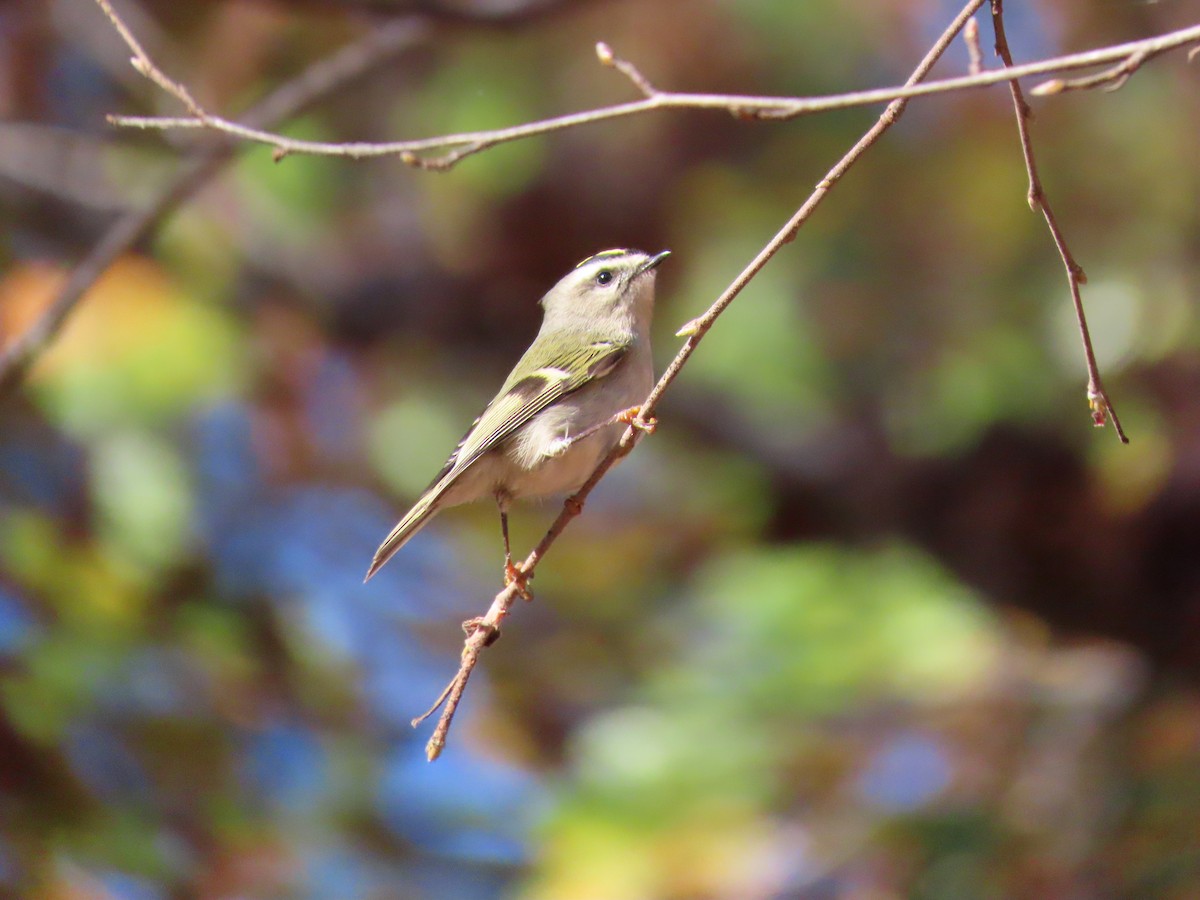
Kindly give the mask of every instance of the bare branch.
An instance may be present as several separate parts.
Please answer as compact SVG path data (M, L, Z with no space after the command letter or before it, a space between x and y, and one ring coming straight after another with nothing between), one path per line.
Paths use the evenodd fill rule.
M1082 90L1100 87L1107 91L1114 91L1120 89L1134 72L1143 64L1161 51L1152 52L1144 49L1131 54L1125 59L1113 66L1093 75L1074 79L1052 79L1035 86L1030 93L1036 96L1047 96L1075 90ZM1195 52L1195 47L1188 56Z
M598 42L595 49L598 59L602 65L615 68L627 77L640 92L647 98L653 98L661 94L637 68L631 63L615 56L611 48L605 42Z
M1116 63L1131 72L1146 59L1200 40L1200 25L1133 42L1002 69L938 81L818 97L771 97L673 92L656 89L633 64L616 56L608 45L600 42L595 49L600 63L623 73L642 95L642 99L494 130L458 133L422 139L376 143L358 142L340 143L300 140L218 116L200 107L184 86L163 73L113 12L109 0L96 0L132 51L134 68L181 102L190 115L179 117L111 115L108 121L122 127L149 129L204 128L274 147L277 159L296 153L357 158L397 155L409 166L442 171L450 168L466 157L496 145L575 127L667 109L721 110L742 118L783 120L814 113L985 87L1018 78ZM1103 84L1115 80L1112 75L1102 77Z
M1088 375L1087 397L1095 427L1103 427L1110 418L1121 443L1129 443L1119 418L1103 386L1091 339L1079 286L1086 282L1086 275L1072 254L1046 197L1035 159L1030 130L1031 112L1018 81L1013 79L1010 86L1021 147L1029 183L1027 198L1031 210L1042 212L1064 265L1083 347ZM1013 65L1003 23L1003 0L991 0L991 6L996 52L1007 68ZM1138 54L1134 54L1123 65L1130 68L1122 75L1114 69L1102 74L1105 79L1094 84L1113 82L1115 77L1126 78L1142 61L1132 62Z
M42 352L48 347L85 293L120 255L150 235L162 220L195 193L241 148L235 141L228 141L207 146L192 153L144 207L120 217L72 270L63 288L35 323L7 346L0 349L0 396L14 388ZM438 8L422 2L420 11L372 28L363 37L309 67L304 73L280 86L245 115L250 128L262 128L289 119L313 103L328 96L351 81L425 39L430 33L430 21L497 27L511 25L567 5L570 0L543 0L500 13L474 12ZM107 0L99 5L133 53L139 70L147 68L148 55L125 22L116 13Z
M907 104L907 99L896 99L891 102L877 121L833 167L797 211L762 249L704 314L681 329L688 338L642 405L637 416L626 430L617 446L605 457L580 490L570 497L547 533L519 567L531 579L538 563L569 522L581 512L585 501L596 485L618 460L630 452L645 432L661 397L674 381L700 342L716 320L750 281L782 247L790 241L831 189L861 156L899 117ZM518 585L514 582L497 594L485 616L463 623L468 632L458 671L434 706L425 715L413 721L414 727L433 713L444 699L442 713L426 748L427 758L433 762L442 752L451 723L481 651L497 638L500 624L510 612L518 594ZM969 0L910 76L906 84L915 85L923 79L985 0Z
M18 385L30 366L51 343L72 311L103 272L121 255L149 235L165 217L187 200L241 148L237 142L228 140L199 149L190 156L144 208L122 215L83 259L72 270L64 287L35 323L0 352L0 395ZM421 18L409 17L378 27L278 88L247 113L247 121L266 126L286 119L428 37L430 30Z

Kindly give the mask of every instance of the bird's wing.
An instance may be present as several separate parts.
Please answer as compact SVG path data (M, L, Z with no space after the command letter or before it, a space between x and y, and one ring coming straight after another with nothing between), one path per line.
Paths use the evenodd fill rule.
M379 547L366 576L369 580L437 510L439 499L464 470L557 400L593 381L609 375L621 364L632 344L629 340L598 339L586 340L575 350L564 353L545 353L546 344L539 337L517 364L499 393L479 416L428 488Z
M539 413L563 397L611 373L620 365L630 348L629 340L595 339L564 352L545 354L541 340L535 342L514 369L501 390L474 422L435 480L434 485L460 473L489 451L496 447Z

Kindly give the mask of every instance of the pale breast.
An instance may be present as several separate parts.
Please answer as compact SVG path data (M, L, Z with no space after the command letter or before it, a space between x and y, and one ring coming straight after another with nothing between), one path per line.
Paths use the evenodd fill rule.
M509 440L499 454L506 469L501 487L514 497L535 496L572 491L581 486L620 438L627 426L618 422L603 428L587 438L564 448L566 441L641 401L649 391L653 376L647 346L637 346L633 354L613 375L588 385L538 414Z

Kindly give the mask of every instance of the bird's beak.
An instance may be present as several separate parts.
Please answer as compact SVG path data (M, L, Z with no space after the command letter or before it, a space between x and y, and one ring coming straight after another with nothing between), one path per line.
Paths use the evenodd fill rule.
M640 266L635 274L635 278L654 269L668 257L672 253L668 250L664 250L648 259Z

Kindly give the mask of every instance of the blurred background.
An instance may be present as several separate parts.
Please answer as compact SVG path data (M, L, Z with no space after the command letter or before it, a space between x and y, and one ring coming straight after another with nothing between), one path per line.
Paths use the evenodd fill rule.
M662 367L680 344L673 332L715 298L879 112L866 108L772 124L695 111L654 114L498 147L443 173L415 171L392 159L356 162L241 151L109 268L26 378L0 400L0 895L48 898L580 898L1200 897L1200 319L1200 82L1179 51L1149 63L1121 89L1036 100L1033 130L1046 189L1089 280L1084 290L1101 366L1132 443L1090 427L1082 357L1061 264L1040 217L1030 212L1010 101L1003 88L917 101L716 325L660 408L660 428L603 483L537 572L535 603L520 606L476 672L442 760L424 761L430 726L410 727L456 669L463 619L482 613L500 584L501 542L490 504L445 512L365 587L360 581L375 547L431 476L537 330L539 296L580 258L612 245L674 251L660 273L655 352ZM318 62L371 35L393 41L360 76L283 125L288 134L331 141L401 139L508 124L633 98L629 82L597 64L593 44L604 39L664 89L806 95L900 83L959 8L952 2L623 1L125 0L117 5L152 54L212 109L235 117ZM100 239L221 143L203 135L117 132L106 113L177 113L178 106L129 68L128 53L90 0L17 0L0 8L0 346L25 333ZM1130 40L1192 23L1198 7L1185 1L1012 2L1007 25L1018 62ZM516 511L514 543L530 547L559 508L553 502ZM959 40L936 72L964 74L969 54ZM980 16L981 41L992 66L990 20Z

